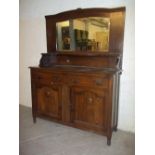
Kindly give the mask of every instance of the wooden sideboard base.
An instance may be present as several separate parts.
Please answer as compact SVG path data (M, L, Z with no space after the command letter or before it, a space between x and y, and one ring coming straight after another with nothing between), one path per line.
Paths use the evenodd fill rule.
M78 70L74 69L74 71L67 69L60 69L55 70L55 68L47 68L31 67L31 75L32 97L32 110L33 122L36 123L36 118L39 117L48 119L62 124L81 129L91 131L103 135L107 137L107 144L110 145L111 141L112 131L117 129L117 115L116 111L117 107L117 103L114 103L112 99L114 94L114 80L117 73L111 71L107 72L101 71L100 70L93 72L89 70L89 72L81 72Z

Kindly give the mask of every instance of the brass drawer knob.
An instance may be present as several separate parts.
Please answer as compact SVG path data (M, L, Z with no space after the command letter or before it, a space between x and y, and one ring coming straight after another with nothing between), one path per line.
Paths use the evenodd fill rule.
M47 95L50 95L50 92L48 90Z
M51 93L49 92L51 91L47 91L46 93L45 91L45 96L49 98Z
M62 79L58 76L54 76L53 78L52 76L52 80L55 82L58 82Z
M103 82L102 79L96 79L95 82L96 85L100 85L104 83Z
M68 59L65 61L68 63L71 61Z
M55 82L51 81L51 85L55 84L53 83Z
M78 84L80 82L76 79L73 79L72 82L74 84Z
M92 103L93 100L90 96L88 99L88 103Z

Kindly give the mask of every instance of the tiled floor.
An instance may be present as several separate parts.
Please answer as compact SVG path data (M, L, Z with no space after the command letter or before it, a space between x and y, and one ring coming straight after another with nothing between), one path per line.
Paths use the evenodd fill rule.
M52 122L41 119L37 119L37 123L33 124L31 112L31 109L26 107L20 106L20 155L134 155L134 134L121 131L114 132L113 135L112 139L112 143L110 147L106 145L106 137L89 132L73 128Z

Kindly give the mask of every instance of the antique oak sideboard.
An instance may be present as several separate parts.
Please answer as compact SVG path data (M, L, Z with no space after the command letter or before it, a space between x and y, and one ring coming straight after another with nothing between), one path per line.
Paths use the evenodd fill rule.
M81 129L94 131L107 137L107 144L110 145L113 130L117 131L118 112L119 92L119 87L120 77L122 70L123 46L125 15L125 7L124 7L110 9L104 8L78 9L64 12L54 15L50 15L46 16L47 49L47 53L43 53L38 67L30 67L31 73L32 103L32 107L33 121L36 122L36 117L47 118L60 123Z

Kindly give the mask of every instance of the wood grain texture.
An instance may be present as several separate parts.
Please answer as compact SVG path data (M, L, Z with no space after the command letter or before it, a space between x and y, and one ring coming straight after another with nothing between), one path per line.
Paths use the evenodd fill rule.
M72 121L75 125L76 126L82 126L89 129L97 130L106 131L106 110L106 95L103 93L107 90L96 90L81 86L82 87L73 87L71 90L71 100L73 115L71 119L72 119Z
M125 12L125 7L119 7L121 8L107 9L103 8L81 9L68 11L54 15L46 16L47 47L47 54L42 54L42 60L39 67L30 67L31 73L32 108L33 121L36 122L36 117L47 118L57 122L81 129L94 131L107 137L107 144L110 146L113 129L117 129L119 85L120 75L122 67L123 47ZM108 52L72 51L68 52L56 51L56 22L76 18L89 17L87 16L110 17L110 33L109 50ZM41 65L46 64L46 67ZM48 61L45 61L47 57Z
M109 72L109 73L100 72L96 73L91 71L87 73L86 72L82 73L75 70L71 72L64 69L63 71L58 69L56 71L51 68L43 68L31 67L31 74L32 84L35 89L32 89L32 102L33 102L32 106L33 112L35 117L40 116L45 116L59 122L79 128L87 130L92 130L96 132L107 136L109 141L111 139L112 129L113 128L112 121L112 96L113 88L111 79L113 79L114 73Z

